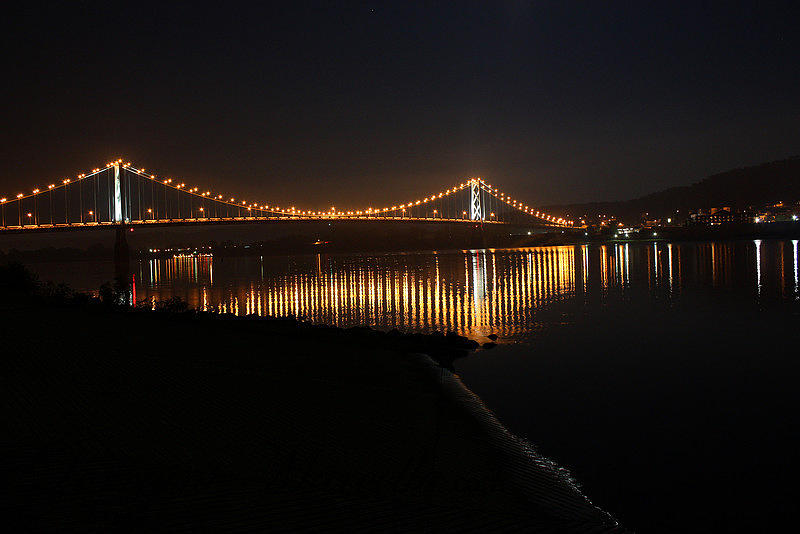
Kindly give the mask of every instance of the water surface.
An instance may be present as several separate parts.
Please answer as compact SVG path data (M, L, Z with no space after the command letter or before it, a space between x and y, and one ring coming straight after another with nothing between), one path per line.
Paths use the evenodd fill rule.
M193 307L240 314L291 315L339 326L365 325L409 331L455 331L484 342L491 332L500 336L501 346L456 361L457 372L513 432L531 441L541 451L569 469L594 501L640 532L767 531L794 508L796 469L798 382L797 346L800 339L800 285L798 281L798 241L749 241L692 243L647 242L515 249L382 254L220 258L208 255L183 255L145 260L134 264L132 296L139 306L152 306L153 301L179 296ZM34 266L43 278L59 279L79 289L94 290L113 275L111 264L42 264Z
M797 298L798 290L797 241L763 242L744 241L694 244L651 243L565 246L507 250L485 250L389 254L290 256L219 258L209 255L183 255L139 261L133 264L133 298L141 306L178 295L194 307L238 314L290 315L339 326L365 325L416 331L451 330L477 338L496 332L505 342L529 340L544 323L540 313L558 302L569 304L565 312L574 312L588 302L630 291L649 290L653 299L679 299L683 293L713 290L734 291L752 302ZM114 275L111 264L71 264L64 265L44 263L35 266L42 278L62 280L81 290L93 291Z

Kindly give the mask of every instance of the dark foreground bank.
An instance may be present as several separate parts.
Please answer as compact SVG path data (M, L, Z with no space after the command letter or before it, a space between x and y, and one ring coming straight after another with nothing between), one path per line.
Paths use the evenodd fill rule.
M32 529L287 530L332 528L398 530L509 530L555 532L620 532L612 518L589 503L561 469L534 453L529 445L510 434L451 373L424 355L408 353L407 337L313 327L292 321L222 320L191 313L122 311L51 287L33 299L1 299L3 403L7 425L2 449L5 486L11 489L4 516ZM25 280L3 287L3 295L28 290Z

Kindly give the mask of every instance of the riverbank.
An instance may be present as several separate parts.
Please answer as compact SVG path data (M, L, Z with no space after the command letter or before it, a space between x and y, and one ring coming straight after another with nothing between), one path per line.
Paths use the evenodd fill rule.
M30 529L215 529L238 530L356 529L457 531L466 529L588 532L619 531L611 518L590 504L562 470L535 454L528 444L509 434L451 372L411 349L423 338L319 327L293 321L220 318L180 311L136 312L114 309L79 297L78 301L51 293L28 301L2 299L4 401L9 429L3 448L5 477L14 497L3 506ZM429 336L428 346L450 347L458 340Z

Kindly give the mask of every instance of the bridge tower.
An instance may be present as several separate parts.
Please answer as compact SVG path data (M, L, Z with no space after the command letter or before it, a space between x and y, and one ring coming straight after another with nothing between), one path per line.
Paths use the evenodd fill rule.
M113 219L115 223L122 223L124 218L123 214L122 193L123 188L122 185L122 180L120 172L120 166L118 162L113 165L114 171L114 191L113 196Z
M471 220L484 220L484 216L481 202L480 187L477 179L472 179L470 182L471 195L470 214Z

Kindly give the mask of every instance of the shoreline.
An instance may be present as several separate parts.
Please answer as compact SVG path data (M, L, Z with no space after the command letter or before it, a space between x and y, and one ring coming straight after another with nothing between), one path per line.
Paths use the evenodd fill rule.
M6 508L31 528L162 528L224 527L238 529L309 528L321 520L342 528L392 528L403 530L505 529L622 532L612 517L590 503L564 471L536 453L531 445L510 434L446 366L447 358L477 345L459 336L385 333L363 328L344 329L312 325L295 320L221 316L194 312L115 310L80 296L78 305L52 296L20 303L0 302L0 314L5 332L4 370L10 386L3 392L10 416L6 454L9 484L16 492ZM421 354L424 349L439 360Z

